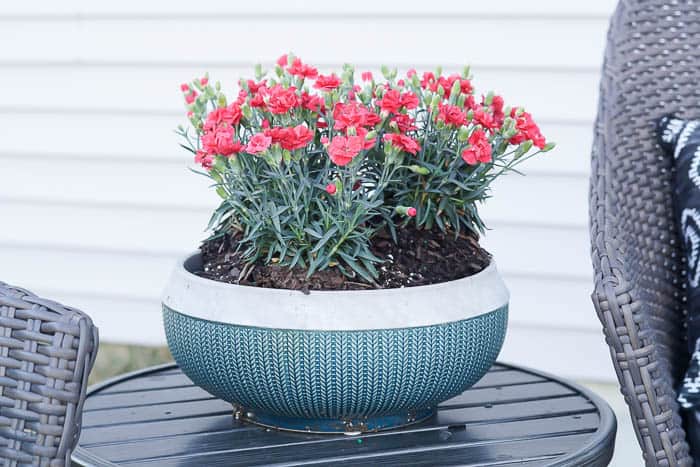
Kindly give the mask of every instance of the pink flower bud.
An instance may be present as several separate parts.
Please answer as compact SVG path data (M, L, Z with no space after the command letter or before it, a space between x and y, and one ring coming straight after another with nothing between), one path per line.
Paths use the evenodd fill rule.
M417 73L415 69L409 69L407 73L407 77L410 78L411 78L417 74Z
M410 217L414 217L417 215L417 211L415 207L409 207L406 212L406 214Z
M207 85L209 80L208 77L202 77L200 80L200 84L203 86L205 86Z
M182 92L186 92L189 91L189 85L185 83L182 83L180 86L180 88Z
M193 111L188 111L187 113L187 117L190 118L192 118L194 114Z
M361 77L363 81L371 81L373 78L373 76L371 72L367 71L361 74Z
M330 195L334 195L336 193L337 189L336 185L333 183L328 183L325 188L326 192Z

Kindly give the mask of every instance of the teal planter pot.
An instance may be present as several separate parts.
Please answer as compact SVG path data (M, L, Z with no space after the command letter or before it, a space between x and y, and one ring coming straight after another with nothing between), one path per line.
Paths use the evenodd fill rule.
M186 374L197 384L212 394L233 404L235 414L246 421L274 428L308 432L353 433L384 430L419 422L431 416L437 404L459 394L479 380L495 361L504 340L507 324L508 294L493 264L477 275L443 284L391 290L312 292L307 295L297 291L266 289L218 283L191 274L201 266L199 255L192 255L175 269L163 296L163 314L167 340L173 356Z

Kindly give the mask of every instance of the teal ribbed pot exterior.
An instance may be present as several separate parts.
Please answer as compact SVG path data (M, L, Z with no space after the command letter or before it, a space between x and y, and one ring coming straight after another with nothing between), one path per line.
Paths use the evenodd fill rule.
M216 396L260 415L304 419L349 419L411 413L432 409L440 402L459 394L479 380L494 362L502 346L507 327L508 305L463 320L427 326L387 329L337 331L263 328L211 321L184 314L164 306L163 312L166 335L171 352L183 371L197 384Z

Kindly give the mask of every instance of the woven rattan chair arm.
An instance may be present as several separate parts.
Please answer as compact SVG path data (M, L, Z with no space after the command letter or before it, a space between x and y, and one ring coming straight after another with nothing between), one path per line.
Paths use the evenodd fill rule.
M98 333L90 318L83 312L35 296L28 291L0 282L0 465L7 467L22 465L36 465L57 467L71 465L70 455L78 440L89 372L93 368L98 346Z

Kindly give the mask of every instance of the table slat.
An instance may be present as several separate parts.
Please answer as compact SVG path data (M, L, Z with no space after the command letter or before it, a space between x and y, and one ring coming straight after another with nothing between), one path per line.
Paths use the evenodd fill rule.
M232 430L257 429L242 424L234 420L231 412L221 415L155 422L146 422L97 427L83 430L79 443L84 446L97 446L103 444L125 443L141 439L151 439L163 437L184 438L191 434L208 433L224 430ZM532 419L537 419L580 414L595 411L594 406L586 399L577 395L551 400L512 403L497 405L489 408L481 406L441 410L432 424L439 426L449 426L484 423L503 422ZM178 438L172 442L181 442Z
M213 467L221 465L240 466L269 465L278 467L298 465L302 462L306 465L392 465L396 466L419 465L448 465L453 462L463 466L484 465L493 465L493 461L523 461L558 456L570 451L590 437L590 433L579 433L568 435L560 435L531 439L504 441L503 438L492 442L447 441L437 446L427 446L403 444L398 447L380 443L371 451L347 449L329 453L317 450L318 446L303 446L307 449L287 449L282 452L271 449L262 453L243 451L236 452L234 456L229 451L162 458L121 462L122 465L131 465L169 467L193 465L204 465Z
M519 439L528 439L594 432L600 420L594 412L581 415L536 419L501 422L481 423L473 426L467 425L427 429L401 430L358 437L337 436L309 436L263 430L241 431L197 434L179 439L176 446L168 437L157 440L137 440L127 443L94 447L92 452L116 462L152 459L176 455L186 455L191 450L190 446L197 446L200 452L227 452L236 457L243 452L252 458L271 455L280 456L287 452L312 451L314 455L331 457L342 452L360 453L408 446L437 447L443 444L457 442L461 443L490 442Z

